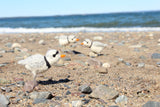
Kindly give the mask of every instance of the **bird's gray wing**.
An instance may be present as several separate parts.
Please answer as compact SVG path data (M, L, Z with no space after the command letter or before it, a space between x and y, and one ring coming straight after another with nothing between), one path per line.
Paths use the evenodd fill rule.
M100 42L95 42L95 45L99 47L106 47L108 45Z

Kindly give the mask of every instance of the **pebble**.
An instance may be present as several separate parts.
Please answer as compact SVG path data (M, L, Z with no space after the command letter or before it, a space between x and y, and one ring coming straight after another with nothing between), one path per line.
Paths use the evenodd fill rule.
M98 54L91 52L89 52L89 56L93 58L98 56Z
M8 107L9 102L10 103L7 97L0 93L0 106L3 107Z
M86 63L85 61L85 64L90 66L101 67L102 66L102 62L101 62L98 60L91 58L92 59L88 59Z
M92 91L91 87L88 85L83 85L81 86L80 86L78 90L82 92L83 93L90 94Z
M65 62L66 61L71 61L71 58L65 57L67 58L63 58Z
M99 67L94 69L96 73L97 72L103 74L107 74L108 73L108 69L103 67Z
M2 49L0 49L0 53L6 53L6 50Z
M45 45L46 44L44 40L40 40L38 43L41 45Z
M156 63L159 68L160 66L160 62L158 62Z
M0 57L3 57L3 55L0 55Z
M158 53L153 53L151 56L152 59L160 59L160 54Z
M13 91L12 90L10 87L1 87L1 91L2 90L8 93Z
M118 103L123 103L121 102L127 103L128 98L124 95L119 96L118 98L116 98L115 102Z
M131 66L131 63L127 62L125 62L125 65L130 66Z
M136 65L140 68L143 68L145 65L145 63L138 63L138 65Z
M103 63L102 67L109 68L112 66L108 63Z
M68 95L72 93L68 90L65 95Z
M11 47L12 49L17 48L21 48L21 45L18 43L13 43Z
M0 78L0 85L5 84L10 84L12 82L3 78Z
M119 94L116 90L113 89L108 87L109 86L104 85L100 85L96 87L93 91L90 96L92 98L99 98L105 101L108 100L116 98Z
M78 101L72 101L72 107L82 107L83 106L83 102L80 100L76 100Z
M7 47L11 48L12 47L12 43L7 43L6 42L5 47Z
M129 46L129 48L141 48L143 46L141 45L131 45L133 46Z
M3 67L7 65L8 64L0 64L0 67Z
M36 98L38 99L34 99L33 104L44 103L45 103L49 100L41 98Z
M53 97L51 93L52 92L46 92L48 91L43 92L39 92L33 91L35 92L31 92L29 95L31 99L51 99Z
M94 38L93 36L93 40L103 40L103 37L99 36L95 36Z
M87 95L84 94L81 94L79 97L83 98Z
M143 56L138 57L141 59L146 60L147 58L146 57L142 55Z
M160 107L160 102L149 101L142 106L143 107Z
M35 42L37 40L34 38L29 38L30 43L31 42Z

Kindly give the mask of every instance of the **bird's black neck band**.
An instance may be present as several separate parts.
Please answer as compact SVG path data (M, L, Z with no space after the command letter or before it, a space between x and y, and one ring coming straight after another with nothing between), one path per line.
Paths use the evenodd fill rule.
M47 60L45 56L44 55L44 59L48 68L48 70L51 66Z
M89 47L90 49L93 43L91 40L91 45Z

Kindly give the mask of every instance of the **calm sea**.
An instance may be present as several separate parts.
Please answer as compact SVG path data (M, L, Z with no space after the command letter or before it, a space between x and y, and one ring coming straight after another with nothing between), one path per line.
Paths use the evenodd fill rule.
M79 31L86 32L100 32L119 31L160 31L160 11L154 11L152 12L137 12L119 13L99 14L94 14L78 15L74 15L56 16L52 16L32 17L25 17L5 18L0 18L0 33L27 33L42 32L46 33L55 32L81 32Z

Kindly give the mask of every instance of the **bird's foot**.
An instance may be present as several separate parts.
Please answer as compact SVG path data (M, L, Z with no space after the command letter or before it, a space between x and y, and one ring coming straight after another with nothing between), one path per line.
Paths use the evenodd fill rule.
M24 91L30 92L34 90L33 89L37 86L38 86L38 82L34 80L35 81L29 81L25 82L24 89Z

